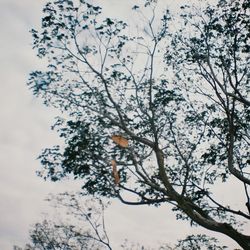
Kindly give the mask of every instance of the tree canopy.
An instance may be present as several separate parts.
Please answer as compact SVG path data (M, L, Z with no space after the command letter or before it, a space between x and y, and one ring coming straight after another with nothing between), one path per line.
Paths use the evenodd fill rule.
M250 0L220 1L216 4L203 4L199 6L182 5L178 16L172 15L168 9L163 9L161 4L154 0L136 1L137 5L131 6L131 16L133 22L110 17L102 13L102 7L94 4L90 1L57 0L46 4L43 11L42 26L40 30L32 30L33 43L39 57L48 59L48 71L32 71L28 84L35 95L43 98L45 104L57 108L67 115L67 118L58 117L53 127L65 141L64 145L45 149L40 156L43 168L39 173L42 177L57 181L66 176L71 176L83 180L82 193L110 197L116 197L126 204L136 205L170 203L178 219L190 220L191 224L201 226L213 231L223 233L234 240L244 249L250 249L250 238L239 230L240 223L249 223L250 215L250 198L248 192L250 181L249 162L249 141L250 102L249 98ZM216 199L216 184L230 181L240 182L246 199L242 201L241 210Z

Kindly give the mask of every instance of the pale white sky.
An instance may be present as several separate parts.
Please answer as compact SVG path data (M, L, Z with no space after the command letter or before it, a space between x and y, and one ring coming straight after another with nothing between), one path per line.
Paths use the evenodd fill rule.
M41 11L44 0L0 0L0 53L1 57L0 64L0 74L1 78L0 87L0 153L0 250L11 250L14 244L22 246L27 242L30 226L41 219L41 213L48 210L48 206L43 200L49 192L56 192L75 189L79 189L79 183L62 182L58 183L45 182L34 173L41 166L36 159L42 148L52 146L58 142L57 135L49 130L54 118L57 114L55 110L47 109L40 101L33 97L26 85L28 74L33 69L42 68L43 64L35 55L31 48L31 36L28 31L33 27L39 27L42 13ZM186 234L191 232L188 224L180 221L176 222L174 216L167 207L154 208L150 207L129 207L116 202L107 210L107 227L114 249L118 249L124 238L144 244L153 246L159 243L175 242L176 238L182 238ZM112 14L121 15L128 11L127 0L107 0L106 10ZM222 244L226 244L232 248L234 244L228 237L220 236ZM177 1L166 1L167 4L172 5ZM200 233L202 228L196 228L195 232ZM212 233L215 238L219 234Z

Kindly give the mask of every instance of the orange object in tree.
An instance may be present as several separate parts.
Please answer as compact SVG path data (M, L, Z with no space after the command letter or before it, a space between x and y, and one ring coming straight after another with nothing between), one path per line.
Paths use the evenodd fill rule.
M111 160L112 167L114 179L115 184L118 185L120 183L120 179L119 174L117 170L116 160L115 162L115 160Z
M120 146L125 148L128 147L128 140L122 136L120 135L114 135L111 137L114 142Z

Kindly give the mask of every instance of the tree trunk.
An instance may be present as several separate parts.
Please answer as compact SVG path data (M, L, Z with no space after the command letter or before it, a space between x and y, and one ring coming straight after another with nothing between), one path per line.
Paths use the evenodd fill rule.
M196 211L184 201L183 203L183 199L179 205L187 215L198 224L205 228L213 231L222 233L227 236L234 240L245 250L250 250L250 236L249 236L242 234L235 229L229 224L225 223L221 223L217 222L210 217L208 216L205 217Z

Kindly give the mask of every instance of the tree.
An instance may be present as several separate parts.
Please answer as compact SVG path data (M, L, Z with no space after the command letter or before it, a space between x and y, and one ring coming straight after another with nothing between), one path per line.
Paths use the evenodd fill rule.
M248 189L250 183L249 170L249 134L250 102L248 98L249 90L249 41L250 35L249 0L220 1L215 5L206 4L201 9L185 5L181 7L180 17L173 17L168 10L162 12L162 7L152 0L145 0L143 7L139 3L130 9L136 19L136 27L117 19L104 16L101 6L96 6L87 1L59 0L45 4L41 31L32 30L34 41L34 47L38 52L38 56L47 58L49 62L47 71L33 71L30 76L29 85L35 95L43 98L46 105L55 107L67 114L67 118L58 117L53 128L57 130L66 143L64 147L57 146L43 151L40 157L43 168L39 173L42 177L57 181L66 176L73 176L83 181L83 194L93 194L110 198L115 197L130 205L158 205L168 202L176 213L177 219L189 220L192 225L199 225L207 229L224 234L236 241L244 249L250 249L250 237L241 232L239 224L250 222L250 201ZM241 182L246 198L240 210L216 198L216 184L233 181ZM125 197L131 197L128 201Z
M54 207L58 209L60 215L60 219L45 219L41 222L36 223L30 232L31 243L25 245L25 250L61 250L100 249L112 249L109 240L105 225L104 210L106 206L103 201L90 198L82 200L79 194L67 193L63 193L61 194L52 196L47 200L52 203ZM64 211L62 214L62 207Z

